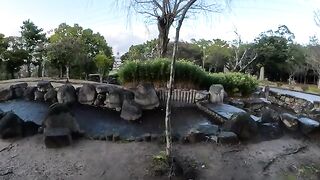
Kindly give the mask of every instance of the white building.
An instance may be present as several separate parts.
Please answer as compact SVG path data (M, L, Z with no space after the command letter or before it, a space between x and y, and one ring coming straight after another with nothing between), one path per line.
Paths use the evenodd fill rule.
M115 59L113 65L113 70L115 70L119 69L119 68L122 63L121 57L118 51L117 54L115 57Z

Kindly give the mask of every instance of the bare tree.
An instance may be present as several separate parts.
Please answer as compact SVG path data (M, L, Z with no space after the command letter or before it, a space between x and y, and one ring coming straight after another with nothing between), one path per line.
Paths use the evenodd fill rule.
M256 60L258 55L251 47L247 47L243 46L243 43L240 34L239 34L236 29L234 32L236 35L237 39L235 39L231 45L231 49L232 48L234 52L234 56L226 63L226 67L229 71L236 72L243 72Z
M159 33L158 38L158 57L165 57L167 52L167 48L169 41L169 35L170 29L172 25L175 21L179 21L182 17L185 9L187 9L188 13L193 13L196 15L199 11L212 12L219 12L223 9L223 5L222 1L216 0L195 0L193 4L188 8L190 2L193 2L193 0L131 0L130 2L129 9L133 9L137 12L146 16L148 20L156 20Z
M166 103L165 127L166 141L166 153L168 157L171 157L172 146L171 139L171 100L172 92L174 81L175 69L180 31L183 23L188 14L196 13L200 11L213 12L219 12L222 8L223 3L219 0L131 0L130 2L129 9L133 9L137 12L146 15L148 20L152 19L156 20L158 28L159 33L158 38L158 53L159 57L164 57L167 52L167 48L169 41L169 35L170 29L174 22L177 23L175 31L175 37L173 49L172 60L170 67L170 76L168 84L168 95ZM225 5L228 1L225 1Z

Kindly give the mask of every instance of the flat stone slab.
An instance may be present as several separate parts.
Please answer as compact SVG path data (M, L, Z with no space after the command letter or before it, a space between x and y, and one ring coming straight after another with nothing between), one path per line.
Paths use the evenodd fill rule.
M303 93L304 92L299 92L283 89L274 88L270 88L270 91L281 94L285 94L288 95L302 99L304 99L308 101L313 103L315 101L320 101L320 96L315 95L311 94Z
M245 112L244 110L231 105L225 104L214 104L209 103L205 104L202 104L211 111L226 119L230 119L231 118L233 114Z

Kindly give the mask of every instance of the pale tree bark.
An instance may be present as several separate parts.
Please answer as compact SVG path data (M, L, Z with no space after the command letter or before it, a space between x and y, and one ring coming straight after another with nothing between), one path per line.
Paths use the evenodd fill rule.
M175 66L177 55L179 37L180 31L183 21L185 18L187 12L190 8L197 0L190 0L186 5L186 6L183 10L181 17L178 21L178 26L177 24L176 30L174 44L172 57L172 61L170 67L170 76L168 86L168 95L166 105L165 125L166 129L165 131L166 139L166 153L168 157L171 157L172 146L171 133L171 99L175 73Z
M226 67L227 67L229 71L236 72L243 72L257 59L258 55L256 52L254 52L251 48L247 48L243 50L245 51L241 54L241 50L240 48L243 43L241 37L237 31L236 29L234 32L236 34L237 38L234 42L232 46L234 50L234 57L227 62Z
M69 65L66 65L66 76L68 82L69 80Z

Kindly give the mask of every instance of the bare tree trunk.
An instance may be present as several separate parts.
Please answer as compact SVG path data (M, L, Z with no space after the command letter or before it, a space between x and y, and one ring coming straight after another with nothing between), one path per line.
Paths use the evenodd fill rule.
M61 64L59 69L60 71L60 78L64 77L63 76L63 69Z
M66 65L66 76L68 82L69 80L69 65Z
M28 77L31 77L31 68L30 65L31 67L30 63L27 63L27 69Z
M186 14L189 9L196 0L190 0L183 11L181 17L178 22L178 24L176 28L176 31L174 43L172 58L172 60L170 68L170 77L168 87L168 95L166 105L165 125L166 145L166 155L169 157L171 157L172 148L171 131L171 102L172 90L174 82L175 70L175 66L178 47L179 36L181 27Z
M157 21L159 33L158 40L158 56L161 57L165 57L167 52L167 48L169 41L168 35L169 35L170 28L174 20L174 17L170 17L170 15L165 16L167 17L163 17L163 16L158 18L158 23Z
M103 75L101 74L99 75L100 83L103 83Z
M41 76L44 77L45 75L45 62L42 62L41 67L42 65L42 69Z
M320 75L318 75L318 77L317 88L320 89Z

